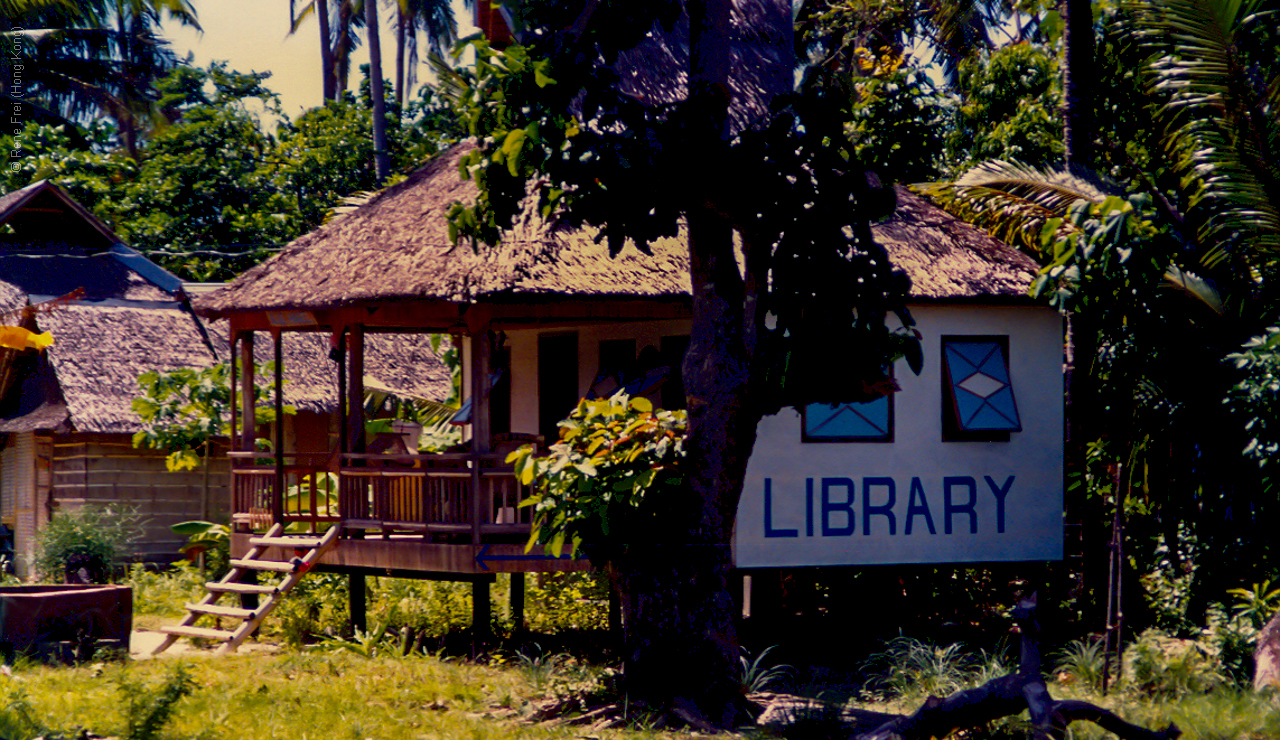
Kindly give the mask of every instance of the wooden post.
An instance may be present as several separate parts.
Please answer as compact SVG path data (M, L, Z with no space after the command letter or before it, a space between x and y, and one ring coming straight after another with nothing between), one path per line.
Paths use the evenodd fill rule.
M339 428L338 426L339 448L340 454L349 452L348 418L349 412L347 405L347 361L345 328L337 331L338 340L337 349L339 355L337 360L338 382ZM340 460L339 467L345 462Z
M354 325L349 328L349 369L347 377L347 399L349 408L346 433L348 437L348 449L355 453L363 453L365 449L363 394L364 358L364 329L362 325Z
M477 649L490 637L491 592L490 591L490 579L477 579L472 581L472 592L473 606L472 629L473 647Z
M362 573L351 573L349 577L349 612L352 628L361 632L367 632L366 583L366 576Z
M482 505L482 490L481 461L478 457L490 451L491 433L489 399L492 340L488 315L473 307L468 316L468 326L470 334L470 386L472 441L471 447L473 455L471 464L472 522L472 543L478 545L481 541L481 528L487 508Z
M237 394L239 389L236 351L240 333L232 329L230 333L229 354L229 386L230 390L229 399L229 433L230 449L235 450L237 446L239 423L238 415L239 409Z
M525 619L526 574L522 572L511 573L510 580L510 609L513 631L518 633L524 631Z
M255 376L254 353L254 334L251 330L243 334L240 353L243 372L243 382L241 387L243 416L242 437L239 441L238 450L253 452L256 438L254 389L256 381Z
M275 470L272 509L273 522L284 523L284 487L285 480L284 467L284 427L282 331L277 329L272 332L274 361L274 409L275 415L274 456Z

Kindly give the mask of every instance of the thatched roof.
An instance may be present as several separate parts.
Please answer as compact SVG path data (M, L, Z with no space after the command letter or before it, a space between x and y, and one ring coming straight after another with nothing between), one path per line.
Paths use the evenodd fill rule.
M731 96L729 110L731 129L736 132L758 125L768 112L769 103L773 96L791 91L793 82L794 50L790 6L773 0L734 0L731 10L729 38L729 86ZM689 18L683 12L669 34L657 27L637 46L620 54L614 68L620 78L619 91L651 105L679 102L687 97L687 73L689 66Z
M31 242L62 241L100 249L122 241L108 227L77 203L63 190L48 180L40 180L23 188L0 196L0 223L10 226L19 239Z
M42 182L0 197L0 223L14 226L17 236L0 241L0 312L84 288L83 298L27 318L30 328L53 333L54 345L42 353L7 351L0 358L0 369L14 380L7 390L0 390L0 432L62 429L106 433L132 433L142 427L130 404L139 392L137 377L144 372L206 367L226 358L225 340L220 343L181 302L180 281L119 241L106 228L55 186ZM384 384L422 397L446 399L450 391L448 371L429 349L427 336L375 337L369 344L366 361L369 373ZM336 407L336 373L324 337L290 334L286 339L286 397L296 406L324 411ZM17 312L6 323L16 324L23 317ZM270 359L270 345L266 345L260 359Z
M65 428L84 432L133 433L142 427L130 404L139 393L137 377L147 371L168 372L182 367L203 368L227 357L225 341L212 334L214 350L206 342L195 317L178 307L164 308L72 304L36 317L40 330L52 331L56 342L42 356L29 352L26 384L9 399L10 409L0 403L0 432L55 429L66 422ZM366 376L405 394L444 401L451 392L449 369L432 353L427 334L369 335L366 345ZM337 367L328 357L328 337L318 334L285 333L284 337L285 402L300 409L323 412L336 410ZM271 343L262 341L256 349L260 362L271 360Z
M361 207L343 215L292 242L274 257L240 275L224 289L196 298L197 311L215 316L232 311L298 308L330 308L368 301L430 299L464 304L500 294L544 294L635 297L681 297L690 292L683 246L674 240L655 245L653 259L630 247L611 260L604 245L595 245L589 232L551 229L548 224L529 214L512 228L499 247L474 252L466 245L453 246L449 240L446 213L455 200L473 201L477 192L473 182L461 179L457 164L467 148L464 144L447 151Z
M452 392L450 371L431 349L429 334L368 334L365 338L365 376L406 396L446 402ZM285 402L301 410L329 412L337 409L338 366L329 356L330 346L328 334L286 331L282 336L282 346ZM227 357L226 326L219 321L210 326L219 357ZM255 346L255 357L260 364L273 360L273 351L269 336L260 336Z
M55 342L46 352L75 430L91 432L133 432L140 428L141 422L129 404L139 393L137 376L148 371L166 372L182 367L207 367L216 361L198 326L196 318L175 305L171 308L142 308L118 306L69 305L38 317L39 327L54 334Z
M1022 252L921 198L902 186L897 186L897 209L890 219L872 225L875 241L884 246L895 266L905 271L912 280L911 297L918 300L954 300L1026 298L1027 291L1039 268L1036 262Z
M378 194L372 201L295 240L278 255L239 276L224 289L197 298L197 311L216 316L248 311L334 308L367 302L410 300L442 301L461 304L504 298L688 298L690 287L684 235L654 243L652 258L628 245L615 260L593 240L593 232L557 229L528 214L498 247L475 253L464 244L454 248L448 240L446 212L455 200L470 201L477 195L474 184L461 178L456 165L467 146L462 144L436 158L402 182ZM984 299L1023 296L1037 269L1034 262L1021 253L899 187L899 209L892 219L873 226L873 233L913 282L913 299Z
M0 313L9 312L27 305L27 297L23 290L12 284L0 279ZM19 315L15 314L10 316L0 315L0 325L16 325Z

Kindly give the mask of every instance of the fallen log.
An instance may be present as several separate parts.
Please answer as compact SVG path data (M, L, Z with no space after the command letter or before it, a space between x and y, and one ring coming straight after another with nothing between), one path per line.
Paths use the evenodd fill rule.
M914 713L907 715L883 715L871 712L828 711L824 716L843 725L851 740L928 740L946 737L955 732L984 725L998 719L1029 711L1035 740L1063 740L1069 725L1076 721L1090 721L1123 740L1173 740L1182 734L1178 727L1172 723L1162 730L1151 730L1128 722L1109 710L1084 701L1053 699L1042 675L1038 623L1035 617L1036 599L1034 595L1021 601L1013 613L1021 635L1019 665L1015 671L945 698L930 696ZM813 707L797 707L791 714L792 722L796 724L816 715ZM762 717L771 717L767 710Z

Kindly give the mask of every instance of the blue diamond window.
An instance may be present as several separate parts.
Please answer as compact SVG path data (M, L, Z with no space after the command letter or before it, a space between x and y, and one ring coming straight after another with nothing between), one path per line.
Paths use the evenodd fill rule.
M834 442L861 441L892 441L892 405L890 396L883 396L867 402L835 404L814 403L805 406L803 424L803 441Z
M948 391L954 428L961 432L1003 432L1022 431L1008 368L1007 355L1007 340L1003 338L964 339L946 338L944 342L944 382Z

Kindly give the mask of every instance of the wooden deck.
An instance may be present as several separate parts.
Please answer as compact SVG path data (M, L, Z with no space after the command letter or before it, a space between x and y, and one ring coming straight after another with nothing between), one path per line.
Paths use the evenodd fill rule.
M499 573L569 571L589 569L586 560L552 556L538 548L524 552L530 531L530 509L518 505L528 494L499 454L380 455L376 454L316 455L286 455L280 468L274 460L243 452L230 454L234 459L232 495L233 520L232 555L238 558L250 549L249 538L279 520L292 531L317 533L341 523L343 535L337 546L320 558L319 566L340 570L471 576ZM296 556L292 551L273 546L260 555L261 559L286 561ZM284 493L277 501L277 484Z

